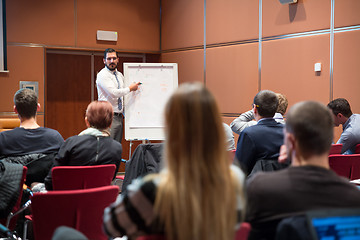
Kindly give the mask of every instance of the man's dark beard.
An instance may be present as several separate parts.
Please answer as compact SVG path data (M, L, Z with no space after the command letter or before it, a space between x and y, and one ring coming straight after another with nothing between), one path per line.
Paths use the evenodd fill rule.
M117 66L118 65L114 64L115 65L112 69L110 66L110 64L105 66L111 71L115 70Z

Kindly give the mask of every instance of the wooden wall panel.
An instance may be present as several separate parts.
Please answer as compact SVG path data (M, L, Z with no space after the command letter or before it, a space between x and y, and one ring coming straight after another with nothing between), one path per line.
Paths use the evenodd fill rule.
M47 67L47 83L46 90L47 94L46 117L46 126L58 130L65 140L66 139L71 136L76 135L86 128L84 121L86 107L87 107L91 100L91 57L87 55L77 55L63 54L47 53L46 59Z
M360 23L360 13L359 15L360 9L360 1L358 0L335 0L335 5L334 14L335 18L334 19L335 23L335 27L339 27L355 25L359 25Z
M337 142L339 139L343 130L342 129L342 125L338 126L340 127L334 127L334 137L333 142L336 143L337 143Z
M36 118L37 122L40 126L44 127L44 115L42 114L37 114ZM41 110L40 108L40 112L43 112L43 106Z
M207 49L206 56L206 85L214 94L217 100L222 113L236 113L243 112L250 109L253 98L257 92L258 88L258 43L234 46L220 47Z
M101 1L95 0L88 0L86 1L77 1L77 45L84 47L106 48L110 47L118 49L122 49L156 51L160 50L160 0L130 0L105 0ZM97 41L96 36L97 30L114 31L118 32L118 42Z
M8 46L8 65L9 73L0 73L1 91L0 111L9 112L13 112L13 97L15 93L19 88L19 81L37 81L39 86L39 102L43 107L44 103L44 66L43 62L44 56L44 49L40 47L34 47ZM43 109L39 111L43 112Z
M330 28L331 1L327 0L298 0L298 3L294 4L287 4L283 5L277 0L272 1L262 1L263 7L262 32L264 37L278 35L323 29Z
M178 80L179 84L186 82L190 82L197 81L204 82L204 59L203 50L192 50L192 51L165 53L162 54L162 63L178 63Z
M261 77L261 89L267 89L285 94L287 96L290 106L297 102L307 100L316 100L321 102L327 104L329 100L330 90L330 77L329 73L330 57L330 42L329 35L322 35L263 42L262 68ZM322 63L322 70L319 76L314 71L314 64L318 62Z
M204 37L204 0L162 0L162 37L161 41L162 45L162 50L202 45Z
M51 45L72 46L74 45L75 35L74 22L74 1L59 1L37 0L33 1L21 0L6 0L7 36L8 42L27 43L38 43Z
M206 43L209 44L236 41L248 39L257 39L259 32L259 1L237 0L229 0L225 1L215 0L208 0L206 3Z
M360 38L360 31L353 31L351 32L344 32L335 34L334 48L334 64L333 81L333 85L334 89L333 94L334 99L341 97L346 98L349 102L352 108L352 111L356 113L360 113L360 83L359 85L360 77L360 70L359 66L360 58L360 50L359 46Z

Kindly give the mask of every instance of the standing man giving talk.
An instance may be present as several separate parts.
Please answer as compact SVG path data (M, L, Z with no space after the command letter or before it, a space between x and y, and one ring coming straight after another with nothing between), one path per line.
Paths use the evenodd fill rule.
M140 82L130 84L127 88L124 85L124 78L122 74L117 70L117 66L119 61L116 51L113 49L109 48L105 50L103 62L104 62L105 66L97 75L96 86L97 84L98 98L99 101L106 101L110 102L112 106L114 111L114 115L110 130L111 137L117 141L121 142L123 130L124 96L132 91L136 91Z

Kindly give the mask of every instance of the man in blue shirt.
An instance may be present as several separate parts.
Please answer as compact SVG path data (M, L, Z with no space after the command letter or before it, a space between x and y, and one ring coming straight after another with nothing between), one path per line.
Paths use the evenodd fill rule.
M337 143L342 145L342 154L354 154L355 152L356 145L360 143L360 114L353 114L349 103L346 99L342 98L337 98L330 102L327 106L332 112L334 116L334 125L336 126L343 125L343 132L340 138Z

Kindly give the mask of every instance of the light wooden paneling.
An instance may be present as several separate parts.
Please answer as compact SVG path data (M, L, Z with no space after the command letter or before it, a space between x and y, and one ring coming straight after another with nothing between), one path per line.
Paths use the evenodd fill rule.
M162 63L178 63L178 80L179 84L186 82L192 82L196 81L203 82L204 80L204 59L203 50L191 50L193 51L176 52L170 53L166 53L162 54Z
M202 45L204 37L204 0L162 0L162 48L163 50L186 47Z
M239 113L250 109L253 98L257 92L258 88L258 43L234 46L220 47L207 49L206 56L206 86L212 91L216 98L222 113Z
M341 27L355 25L359 25L360 23L360 13L359 15L360 9L360 1L358 0L335 0L334 16L335 16L334 20L335 22L335 27Z
M333 81L333 85L334 89L333 94L334 99L339 97L346 98L349 102L354 113L360 113L360 83L359 85L360 77L360 70L359 66L360 58L360 50L359 46L360 38L360 31L354 31L350 32L337 33L335 34L334 49L334 64Z
M236 41L248 39L257 39L259 32L259 1L239 0L229 0L225 1L213 0L208 0L206 3L206 43L209 44Z
M21 0L10 0L6 1L7 33L7 42L27 43L31 43L66 46L73 46L75 43L75 34L74 1L59 1L37 0L33 1Z
M96 0L87 0L85 1L77 1L77 45L84 47L108 48L136 50L159 51L160 41L160 0L130 0L104 0L100 1ZM97 41L96 36L97 30L114 31L118 33L118 42Z
M9 73L0 73L0 80L2 84L0 107L0 112L12 112L14 103L13 98L16 91L19 90L20 85L19 84L20 81L37 81L39 86L39 103L44 106L44 67L43 63L44 55L44 49L40 47L28 47L12 46L8 46L8 65Z
M39 115L39 113L36 117L37 122L40 126L44 127L44 115ZM39 111L43 112L43 109L42 109Z
M263 6L262 33L264 37L278 35L323 29L328 29L330 26L331 1L327 0L300 0L295 4L287 4L283 5L277 0L270 1L262 1Z
M330 94L330 77L329 73L330 59L330 43L329 34L324 35L278 40L263 42L262 68L261 77L261 89L267 89L285 94L289 102L289 107L297 102L307 100L316 100L326 104L328 103ZM318 62L322 63L322 70L320 74L316 74L314 70L314 64Z

